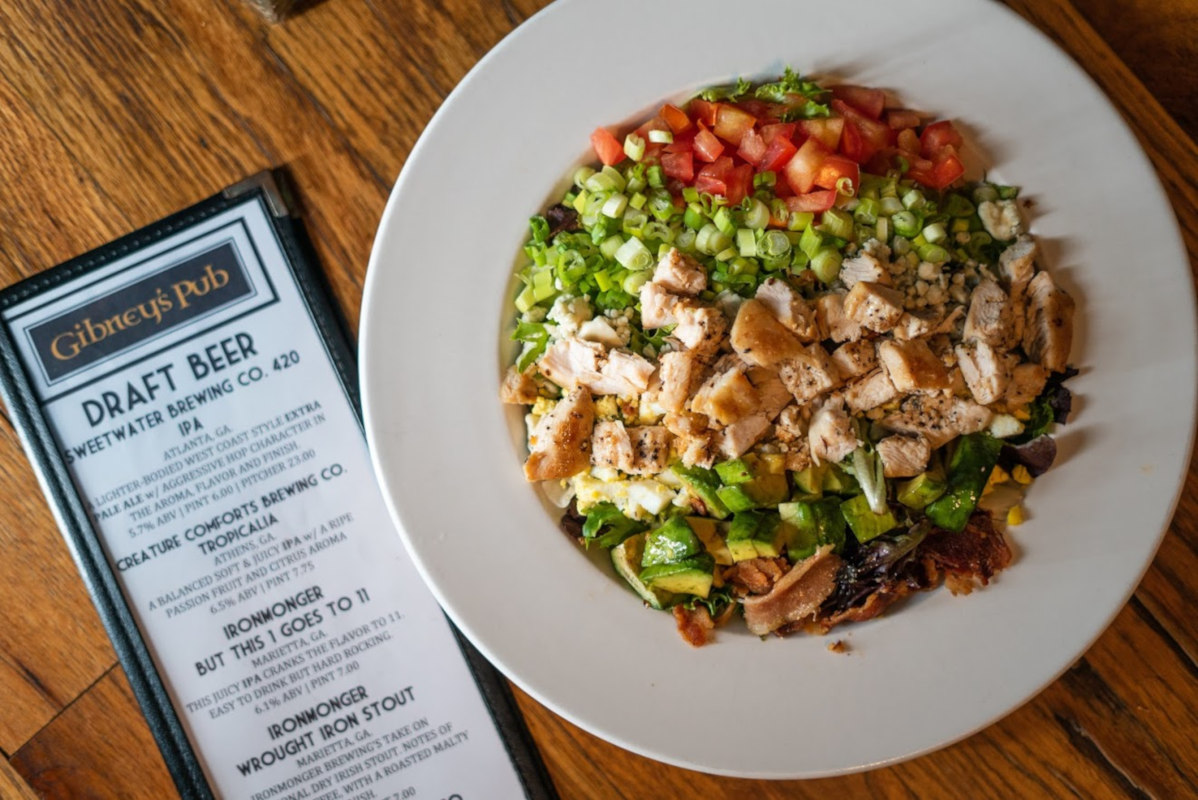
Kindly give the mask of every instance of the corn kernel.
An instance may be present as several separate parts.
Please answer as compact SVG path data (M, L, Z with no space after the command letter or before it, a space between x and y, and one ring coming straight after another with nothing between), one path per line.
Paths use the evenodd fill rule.
M1023 465L1017 465L1012 472L1012 476L1017 483L1024 485L1029 485L1032 483L1033 479L1028 469Z
M1014 410L1012 414L1015 418L1021 421L1027 421L1031 419L1031 415L1026 404Z
M1024 520L1024 514L1021 505L1013 505L1008 511L1007 516L1007 524L1010 526L1019 526Z
M1007 482L1012 477L1000 466L996 465L993 469L988 480L988 484L998 484Z

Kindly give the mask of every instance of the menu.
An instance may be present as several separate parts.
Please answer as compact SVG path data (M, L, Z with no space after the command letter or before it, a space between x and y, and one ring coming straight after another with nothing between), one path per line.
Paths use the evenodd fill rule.
M250 191L209 204L157 230L34 285L7 291L2 312L7 346L20 369L8 382L6 404L25 402L46 424L40 458L66 473L155 674L148 677L169 699L168 722L184 733L183 753L193 757L211 794L223 798L334 800L468 800L525 797L527 786L447 621L408 558L381 499L360 425L344 347L330 346L335 331L293 269L299 251L281 234L271 191ZM42 477L52 498L55 469L42 465ZM65 526L79 526L59 507Z

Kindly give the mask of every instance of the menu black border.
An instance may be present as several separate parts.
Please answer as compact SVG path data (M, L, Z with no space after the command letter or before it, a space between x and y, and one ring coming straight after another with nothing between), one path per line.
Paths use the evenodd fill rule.
M33 389L7 322L0 323L0 394L101 619L181 797L191 800L212 800L214 796L120 586L119 580L102 547L101 539L76 488ZM332 302L324 275L316 267L316 254L301 224L290 181L283 170L264 171L180 212L0 291L0 311L23 302L231 208L257 198L262 203L294 279L358 421L362 425L356 363L346 322ZM557 800L557 793L505 679L449 622L521 781L528 800Z

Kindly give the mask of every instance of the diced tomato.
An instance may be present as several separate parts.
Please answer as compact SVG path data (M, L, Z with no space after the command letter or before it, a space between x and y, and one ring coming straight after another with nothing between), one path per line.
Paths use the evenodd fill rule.
M795 122L788 122L784 123L772 123L760 126L760 133L767 145L773 142L775 138L784 138L788 140L793 140L797 126Z
M665 145L663 149L667 152L692 152L694 139L697 129L693 127L689 130L674 136L674 141Z
M816 138L808 138L785 166L786 179L796 194L804 194L810 191L814 185L818 171L824 160L830 153Z
M937 162L934 168L938 189L943 189L961 178L965 172L964 166L958 157L952 153L947 153L942 159Z
M664 151L661 156L661 165L663 173L668 177L683 181L689 184L695 177L694 173L693 154L688 150L684 152L672 152Z
M837 149L841 139L844 122L843 118L815 118L800 120L797 125L799 133L819 140L828 150L833 151Z
M766 151L766 143L760 133L751 128L743 133L736 154L749 163L755 165L759 164Z
M724 149L724 144L710 131L700 123L699 130L694 139L693 148L696 156L701 160L708 162L714 162L722 153Z
M881 119L885 103L885 94L882 90L852 85L831 86L832 96L846 103L875 120Z
M790 138L777 134L768 144L763 155L757 163L760 170L765 171L777 171L781 169L791 160L798 148L791 142Z
M729 170L726 178L727 190L725 195L730 205L737 205L752 191L753 167L749 164L742 164Z
M735 106L760 120L769 116L770 110L772 104L752 97L745 97L736 101Z
M695 121L710 128L715 124L720 103L706 101L699 98L693 98L688 105L691 118Z
M665 121L676 135L692 127L692 122L686 113L681 109L671 104L666 104L662 108L659 114Z
M722 156L703 166L695 177L694 187L699 191L714 194L726 195L728 190L727 185L728 176L733 167L732 159L728 156Z
M835 204L838 193L834 190L818 190L807 193L799 194L785 199L789 210L793 212L822 212L827 210Z
M839 149L842 154L858 163L868 163L876 151L868 146L858 127L852 122L848 122L843 125L843 131L840 143Z
M918 112L904 109L891 109L885 112L885 120L890 127L895 130L901 130L907 128L915 128L919 127L921 120Z
M898 131L896 142L899 149L913 153L921 153L921 145L919 137L911 127Z
M756 125L757 120L754 116L739 108L726 104L719 104L716 115L716 120L712 129L716 136L734 145L739 145L744 133Z
M610 131L600 126L591 135L591 144L596 154L604 165L614 165L620 163L625 157L623 145Z
M841 179L848 179L854 191L859 186L860 178L860 168L856 162L842 155L828 155L820 165L815 180L815 186L826 189L839 189L838 184Z
M941 190L964 175L964 168L956 154L952 152L951 147L947 147L941 150L941 157L935 161L919 158L912 160L906 176L924 185Z
M867 161L873 154L893 143L894 133L887 124L871 118L841 100L833 98L830 104L832 109L845 118L845 132L841 139L847 139L850 135L847 131L850 125L855 126L860 135L859 142L854 142L853 148L861 157L849 152L842 141L841 152L860 163Z
M922 155L926 158L932 158L946 146L951 146L959 149L963 143L963 138L950 121L942 120L931 124L926 127L920 137Z

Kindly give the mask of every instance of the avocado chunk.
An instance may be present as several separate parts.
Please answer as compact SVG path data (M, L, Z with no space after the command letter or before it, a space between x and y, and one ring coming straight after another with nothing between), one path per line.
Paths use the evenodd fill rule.
M676 475L686 484L688 488L704 505L709 516L722 519L729 515L729 510L717 495L717 491L720 487L720 481L717 473L713 470L700 467L687 467L681 464L674 464L671 468Z
M737 485L723 486L717 490L717 495L730 512L739 512L759 507L756 500L751 497L747 489L748 484L741 484Z
M679 515L670 518L662 525L647 534L641 563L642 567L676 563L701 554L703 550L702 544L685 519Z
M963 530L976 507L982 492L996 463L1004 443L985 432L965 435L958 439L947 466L947 487L945 493L925 507L925 513L934 524L943 529L956 532Z
M864 543L896 527L898 523L892 512L887 508L885 512L879 514L872 511L868 499L862 494L841 502L840 509L846 522L859 542Z
M838 554L842 551L845 543L846 523L840 508L841 501L837 498L825 498L814 500L779 504L778 510L783 522L789 523L787 547L788 558L794 563L812 555L819 546L831 545Z
M914 510L921 510L945 493L947 485L942 469L937 468L923 473L900 483L898 487L897 498L900 503Z
M640 567L646 536L642 533L626 539L611 549L611 558L615 570L648 605L655 609L662 609L672 605L673 594L663 589L647 586L639 577Z
M726 486L734 485L750 481L754 476L753 472L748 464L743 460L738 458L714 465L714 469L722 483Z
M762 511L742 511L734 515L727 537L727 545L734 561L742 561L760 557L774 557L780 555L782 546L787 538L789 526L782 526L780 518L775 514Z
M828 468L827 464L811 465L800 471L795 471L792 475L796 489L808 498L817 498L821 496L823 491L824 476Z
M860 492L858 480L835 464L830 464L824 475L823 492L841 495L851 495Z
M723 565L732 565L733 559L725 540L724 534L721 528L722 524L712 519L704 517L689 516L685 518L692 530L702 543L703 547L714 559L716 564Z
M735 512L758 508L770 508L787 499L789 488L785 474L763 473L745 482L721 487L716 491L719 497L730 511Z
M679 594L689 594L704 598L708 597L714 578L714 559L709 555L703 554L688 558L676 563L658 564L646 567L640 572L639 577L644 584L652 589Z

